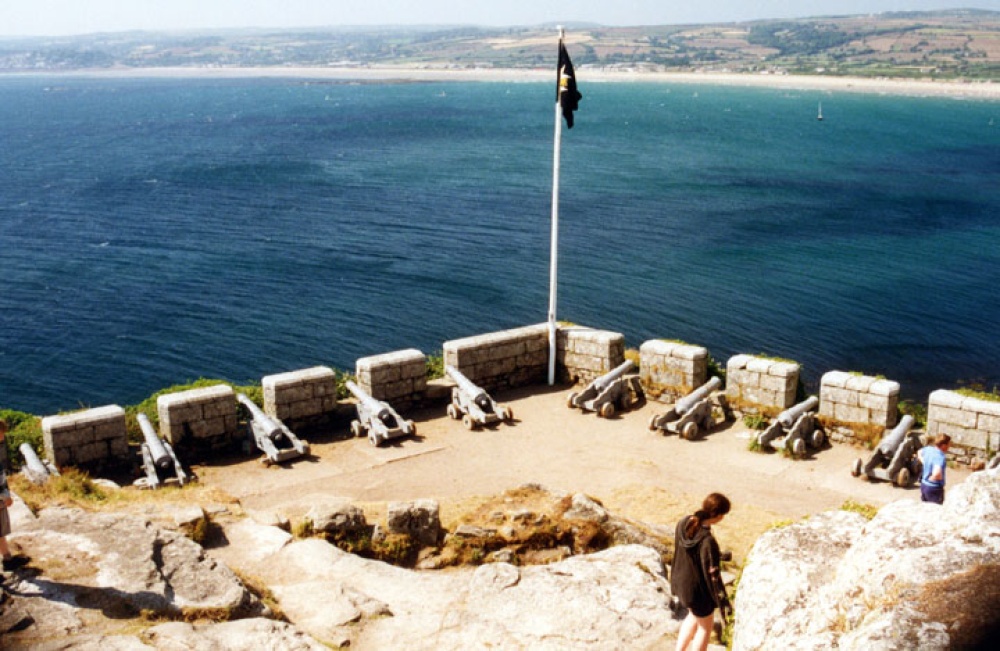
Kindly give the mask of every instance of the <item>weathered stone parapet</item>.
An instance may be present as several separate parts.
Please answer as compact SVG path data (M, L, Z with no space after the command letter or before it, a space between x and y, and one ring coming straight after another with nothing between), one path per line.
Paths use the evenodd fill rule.
M537 384L544 384L547 380L548 354L548 327L545 323L448 341L443 344L444 363L455 367L471 381L488 391Z
M893 428L897 424L900 386L897 382L874 377L840 371L829 371L821 377L819 415L844 424L874 425L886 429Z
M49 460L58 467L71 466L97 470L114 467L122 467L128 463L128 445L125 412L119 405L108 405L68 414L49 416L42 419L42 428L45 451Z
M264 410L268 415L280 419L293 429L292 423L319 421L332 418L337 410L337 389L335 372L330 367L318 366L310 368L266 376L262 380L264 400Z
M798 363L740 354L734 356L727 361L726 390L727 398L734 407L741 409L747 406L753 407L785 409L795 404L800 368Z
M948 434L952 440L949 455L961 463L970 463L975 459L986 460L1000 448L1000 402L963 395L955 391L947 390L938 390L930 393L926 428L929 440L941 434Z
M361 358L356 361L356 376L358 385L373 398L390 403L396 410L405 410L419 403L423 400L427 384L427 356L416 348L398 351Z
M677 342L661 340L650 340L643 343L640 348L640 376L644 391L648 397L667 402L672 402L703 385L708 380L708 350L703 347Z
M587 383L619 366L624 361L625 341L624 334L578 326L563 326L557 330L557 372L561 381L572 383Z
M161 436L174 446L180 444L206 446L213 448L223 447L241 436L238 426L237 404L233 390L229 385L219 385L158 396L157 405Z

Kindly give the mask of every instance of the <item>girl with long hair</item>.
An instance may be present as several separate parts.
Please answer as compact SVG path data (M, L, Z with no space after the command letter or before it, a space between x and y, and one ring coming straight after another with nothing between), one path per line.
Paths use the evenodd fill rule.
M713 614L717 607L728 609L729 605L721 575L720 564L720 549L711 532L711 526L721 521L730 510L730 500L720 493L712 493L705 498L701 508L692 515L685 516L677 524L675 535L674 556L671 568L671 588L674 595L688 611L679 631L676 651L684 651L690 648L696 651L704 651L707 647L712 630Z

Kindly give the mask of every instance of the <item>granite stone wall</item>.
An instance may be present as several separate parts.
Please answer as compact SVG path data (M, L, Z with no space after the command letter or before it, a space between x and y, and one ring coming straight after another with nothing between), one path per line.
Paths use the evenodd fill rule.
M726 396L733 408L743 411L758 408L783 410L795 404L800 368L798 363L762 357L740 354L729 359L727 363L726 388Z
M265 413L280 420L294 431L299 424L306 426L330 422L336 414L338 407L336 377L334 370L324 365L310 368L266 376L262 378Z
M1000 402L963 395L955 391L947 390L938 390L931 393L929 397L927 430L928 442L940 434L948 434L952 440L949 455L959 462L968 464L976 460L988 461L1000 447Z
M612 370L624 362L625 343L624 334L578 326L564 326L557 329L557 356L556 375L561 382L574 383L588 383L594 379ZM547 368L544 382L547 383Z
M545 323L448 341L443 344L444 363L455 367L471 381L489 392L517 387L547 383L549 345L548 340L548 327Z
M896 425L898 418L899 383L884 379L840 371L831 371L824 374L821 379L819 415L846 424L872 425L890 429Z
M358 386L374 398L387 402L396 410L402 412L420 404L424 399L427 387L427 357L418 349L407 349L399 351L361 358L356 361L356 377Z
M677 342L661 340L650 340L643 343L640 348L640 377L643 388L647 397L664 402L672 403L703 385L708 380L708 350L703 347Z
M217 385L209 387L193 389L157 397L157 406L161 436L173 446L192 446L218 448L226 446L245 434L238 426L237 402L232 388L227 385Z
M129 463L129 450L124 409L117 405L108 405L68 414L49 416L42 419L42 430L46 457L57 467L71 466L94 470L123 467Z

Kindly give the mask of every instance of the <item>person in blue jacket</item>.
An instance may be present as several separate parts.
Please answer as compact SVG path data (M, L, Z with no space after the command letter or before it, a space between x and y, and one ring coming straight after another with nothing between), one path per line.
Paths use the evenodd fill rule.
M942 433L935 438L933 444L926 446L919 451L918 455L922 465L922 470L920 486L922 501L939 504L943 504L945 492L945 474L947 462L946 454L949 448L951 440L950 436Z

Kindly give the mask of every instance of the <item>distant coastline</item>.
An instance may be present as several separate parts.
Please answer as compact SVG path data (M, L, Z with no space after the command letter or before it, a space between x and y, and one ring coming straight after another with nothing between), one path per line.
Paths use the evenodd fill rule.
M1000 100L1000 83L992 82L917 80L811 75L659 72L601 69L581 67L576 71L579 83L673 83L738 86L803 90L836 91L908 96L948 97L990 100ZM193 67L121 68L35 73L6 73L10 76L88 76L108 78L291 78L349 81L431 81L534 82L554 79L554 72L546 69L412 67L396 66L311 67L280 66L276 67Z

